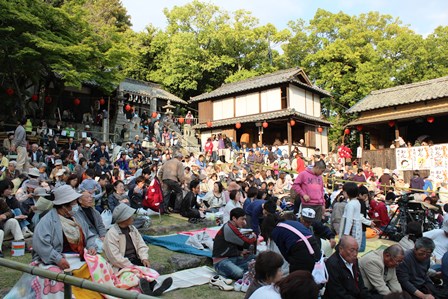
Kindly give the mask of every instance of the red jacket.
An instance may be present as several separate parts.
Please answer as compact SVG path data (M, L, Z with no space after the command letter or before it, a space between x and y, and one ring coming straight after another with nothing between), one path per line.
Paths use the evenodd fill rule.
M151 210L159 212L160 210L160 206L163 202L163 196L159 179L155 177L147 188L147 192L145 197L142 203L142 206L146 208L150 208Z
M388 215L387 208L384 202L378 201L377 201L373 199L370 201L370 205L369 216L371 219L380 220L381 224L379 225L383 226L387 226L388 225L390 220Z

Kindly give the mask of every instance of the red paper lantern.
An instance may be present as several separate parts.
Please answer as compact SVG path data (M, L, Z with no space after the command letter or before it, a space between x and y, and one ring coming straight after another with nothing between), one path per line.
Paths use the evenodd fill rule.
M317 129L318 132L321 133L323 132L323 128L319 126Z
M213 122L209 121L205 124L207 124L207 127L212 127L212 123Z
M14 95L14 89L10 88L7 88L6 91L7 95L10 96Z
M127 111L130 111L132 109L130 105L128 103L125 107L126 112Z
M102 97L99 101L100 105L104 105L105 103L104 97L103 99Z
M179 123L182 124L183 124L185 119L183 117L179 117L178 120Z
M235 124L236 129L240 129L241 127L241 122L240 124L239 122Z
M268 124L265 120L262 125L264 127L262 128L267 128L268 126Z
M350 129L346 128L344 131L345 136L346 135L350 134Z
M427 119L428 124L429 123L433 123L435 119L434 118L433 116L428 116Z
M290 121L290 125L293 126L296 124L295 120L291 119Z
M158 114L157 112L153 112L152 114L152 118L157 118Z
M35 102L39 101L38 100L38 95L37 94L33 94L31 97L31 100Z
M50 96L46 96L45 98L45 102L46 104L50 104L52 102L52 98Z
M394 120L390 120L388 123L389 127L391 127L391 128L395 126L395 121Z
M74 99L73 103L75 103L73 104L77 106L80 105L81 102L79 98L75 98L77 99Z
M357 127L356 127L359 132L361 132L363 128L363 126L361 125L357 125Z

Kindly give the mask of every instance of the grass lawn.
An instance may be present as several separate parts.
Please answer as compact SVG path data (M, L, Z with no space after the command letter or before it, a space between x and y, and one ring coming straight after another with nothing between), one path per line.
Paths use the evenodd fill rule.
M204 225L213 226L215 223L197 224L191 224L187 222L185 218L182 218L177 215L163 215L160 222L158 216L151 216L152 220L152 224L149 230L142 233L150 235L162 235L175 233L179 231L193 230L204 227ZM221 291L208 285L203 285L185 289L181 289L164 294L163 298L171 299L190 298L200 298L227 299L244 298L244 293L231 291L227 292ZM172 266L168 261L169 257L175 254L177 255L182 253L173 252L158 246L148 245L149 249L149 255L151 263L156 263L162 266L161 274L166 274L174 272ZM0 272L0 298L2 298L7 292L20 278L22 273L12 269L1 267ZM11 257L10 250L10 246L6 243L4 246L4 253L6 258L26 264L31 263L31 254L28 253L21 257ZM211 260L207 259L206 265L212 266Z

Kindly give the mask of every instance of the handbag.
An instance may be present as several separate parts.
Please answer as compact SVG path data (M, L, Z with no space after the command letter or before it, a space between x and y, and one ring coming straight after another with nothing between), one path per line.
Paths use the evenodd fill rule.
M104 225L107 231L109 229L112 223L112 213L109 209L105 210L101 213L101 217Z
M328 280L328 272L325 265L324 256L323 252L321 252L321 255L319 260L315 262L314 269L313 267L312 275L315 281L318 285L320 284L324 284L329 281ZM307 237L306 237L298 230L292 226L285 223L279 223L277 226L285 228L291 231L300 237L300 239L304 242L307 247L310 254L314 256L314 250L309 242Z

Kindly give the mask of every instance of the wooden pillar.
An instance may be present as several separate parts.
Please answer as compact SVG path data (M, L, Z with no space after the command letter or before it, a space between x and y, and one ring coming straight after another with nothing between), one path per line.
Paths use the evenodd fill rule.
M360 146L363 150L364 148L364 136L362 132L360 132L359 135L360 142Z
M263 143L263 130L262 126L260 126L258 127L259 135L259 142Z
M287 121L287 132L288 148L288 155L292 154L291 153L292 141L292 129L290 121Z
M395 122L395 140L397 140L399 137L399 130L397 122ZM395 141L395 146L396 148L400 147L399 142L399 141Z

